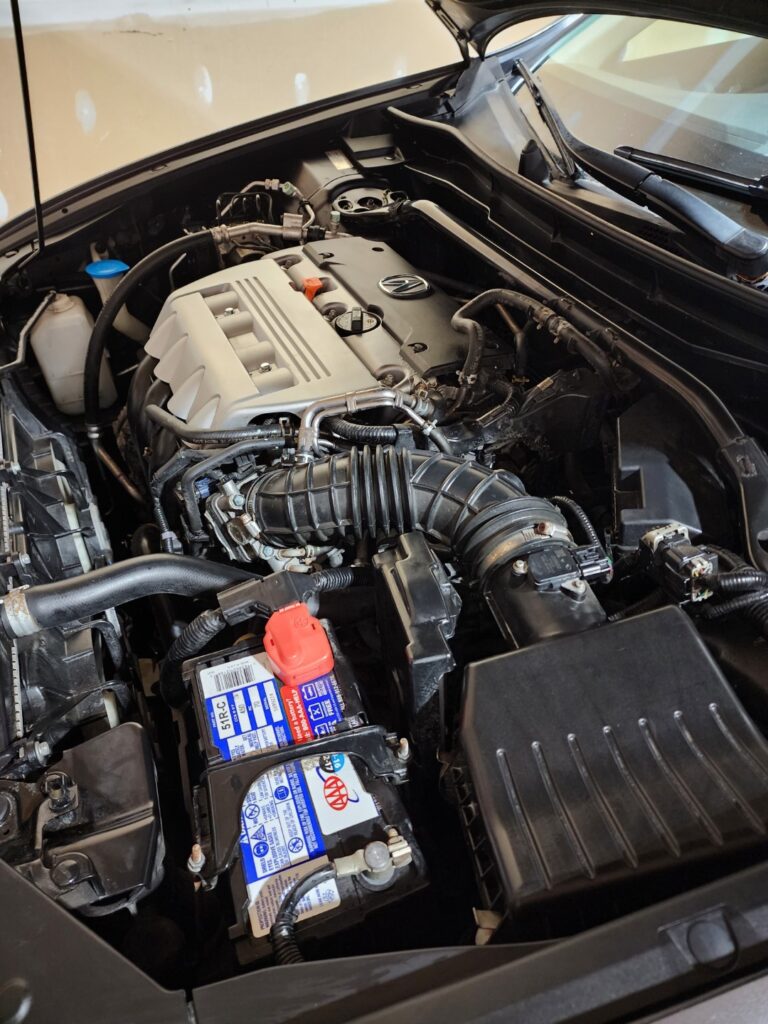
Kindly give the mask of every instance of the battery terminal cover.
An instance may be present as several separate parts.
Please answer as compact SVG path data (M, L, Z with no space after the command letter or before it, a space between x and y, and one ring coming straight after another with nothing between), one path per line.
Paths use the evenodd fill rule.
M334 657L328 637L321 622L311 614L307 604L297 602L272 614L267 622L264 638L264 648L277 676L284 685L297 687L332 672L334 665Z

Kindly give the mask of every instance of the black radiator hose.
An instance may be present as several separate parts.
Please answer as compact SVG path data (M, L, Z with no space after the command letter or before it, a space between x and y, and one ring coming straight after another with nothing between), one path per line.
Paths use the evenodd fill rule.
M189 597L216 592L253 578L253 574L237 568L181 555L149 554L133 558L71 578L12 591L3 598L0 613L0 621L8 637L31 635L41 630L89 618L109 608L153 595L166 594Z
M298 466L271 471L253 483L247 494L246 508L262 532L264 541L279 548L323 544L348 536L358 539L422 531L453 550L474 578L482 581L492 570L533 546L541 546L552 536L573 547L564 516L549 501L527 495L520 479L508 472L495 472L479 464L443 454L381 447L365 447Z

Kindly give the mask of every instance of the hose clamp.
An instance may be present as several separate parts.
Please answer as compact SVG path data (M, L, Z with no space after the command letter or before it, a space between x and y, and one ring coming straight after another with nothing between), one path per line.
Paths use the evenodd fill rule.
M41 626L30 611L25 593L29 586L25 585L8 592L1 600L3 622L8 633L15 638L33 635L41 630Z

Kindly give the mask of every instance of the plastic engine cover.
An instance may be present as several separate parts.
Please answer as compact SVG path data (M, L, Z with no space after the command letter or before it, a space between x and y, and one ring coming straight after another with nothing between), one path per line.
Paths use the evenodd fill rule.
M676 608L667 608L598 629L544 643L468 666L461 736L470 785L463 814L488 905L502 911L623 880L765 842L768 817L768 745L752 724L685 614Z
M448 326L455 304L425 281L424 294L407 299L390 296L378 285L387 278L410 275L421 281L411 266L386 245L352 237L288 249L265 258L222 270L173 292L166 301L145 348L158 361L154 375L171 387L167 410L197 429L242 427L261 415L301 412L312 401L376 386L379 380L402 378L410 367L423 375L442 365L451 366L463 359L464 338ZM358 335L333 326L340 314L357 309L371 310L374 327Z

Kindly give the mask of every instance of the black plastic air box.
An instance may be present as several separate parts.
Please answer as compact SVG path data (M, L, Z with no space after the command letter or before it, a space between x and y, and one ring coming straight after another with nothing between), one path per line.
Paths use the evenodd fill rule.
M463 806L465 823L487 905L501 911L539 905L562 896L645 876L766 842L768 815L768 743L755 729L685 613L670 607L586 632L557 639L468 666L460 737L469 781Z

